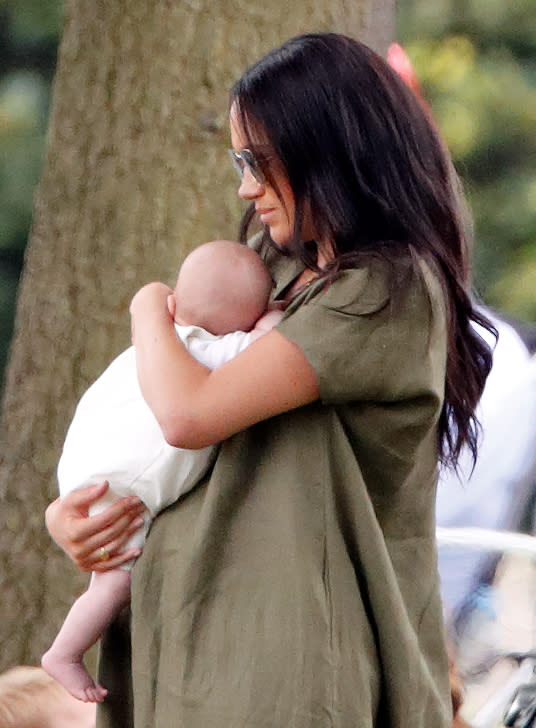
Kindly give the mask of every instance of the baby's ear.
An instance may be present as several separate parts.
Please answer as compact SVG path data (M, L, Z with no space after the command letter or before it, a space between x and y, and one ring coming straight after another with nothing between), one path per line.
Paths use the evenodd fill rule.
M172 319L176 318L175 317L176 309L176 302L174 294L169 294L167 298L167 300L168 310Z

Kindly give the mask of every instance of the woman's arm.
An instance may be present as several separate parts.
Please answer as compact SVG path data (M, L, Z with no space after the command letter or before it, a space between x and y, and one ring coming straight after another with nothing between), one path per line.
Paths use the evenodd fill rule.
M107 484L103 483L77 490L52 502L46 510L46 524L52 538L67 554L78 567L85 571L106 571L139 556L139 549L131 549L118 553L129 537L144 524L141 515L145 509L144 504L136 497L129 497L121 499L97 515L88 517L89 506L106 492ZM99 554L102 547L111 555L105 562Z
M299 347L274 330L263 336L232 360L212 371L197 362L188 352L176 336L167 303L169 288L162 283L151 283L141 289L133 299L131 306L135 340L138 377L143 395L159 423L168 442L174 446L196 449L218 442L262 420L309 403L318 398L318 385L315 373Z

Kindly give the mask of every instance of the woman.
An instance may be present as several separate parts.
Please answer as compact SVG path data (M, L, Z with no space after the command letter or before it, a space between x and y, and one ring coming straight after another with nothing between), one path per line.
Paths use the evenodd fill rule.
M191 448L223 441L208 480L157 518L133 577L132 616L132 669L136 727L253 728L445 727L451 716L435 550L434 507L438 460L454 464L463 443L476 450L474 411L490 365L490 349L471 329L471 320L490 325L473 309L468 293L468 254L453 171L444 146L413 94L380 57L358 42L333 33L295 37L251 67L231 90L231 131L233 157L242 177L238 195L251 203L241 234L245 239L251 217L258 216L266 229L259 246L275 278L274 298L287 306L282 324L230 362L211 373L193 360L175 339L166 303L169 289L159 282L143 287L131 302L141 389L170 443ZM136 505L125 501L103 517L85 518L87 503L102 493L103 485L49 508L48 521L52 535L82 568L102 570L133 555L117 551L137 517ZM127 725L126 713L114 725ZM100 561L104 548L112 558Z

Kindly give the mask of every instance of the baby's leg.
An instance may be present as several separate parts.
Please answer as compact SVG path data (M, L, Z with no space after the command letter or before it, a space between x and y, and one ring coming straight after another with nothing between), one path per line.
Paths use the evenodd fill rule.
M83 655L100 637L106 627L120 612L130 599L130 571L122 569L114 569L106 572L93 572L88 590L78 598L72 607L51 647L42 658L42 667L75 697L85 702L102 702L107 693L106 689L94 683L83 663Z

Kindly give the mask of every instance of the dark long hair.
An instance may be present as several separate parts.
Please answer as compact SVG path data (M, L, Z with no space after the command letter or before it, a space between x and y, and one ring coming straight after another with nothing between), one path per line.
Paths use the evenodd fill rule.
M268 181L274 184L270 159L265 153L268 144L285 169L296 203L294 234L286 250L310 268L318 270L315 251L303 241L300 233L306 210L318 240L330 240L335 255L325 271L328 277L371 256L381 255L394 262L402 256L410 257L416 269L418 257L427 260L441 279L446 301L449 333L444 406L439 421L439 457L444 464L456 465L462 446L466 444L476 459L478 427L475 410L493 359L490 349L470 323L475 322L496 334L493 325L474 307L470 292L469 233L459 184L446 147L432 121L414 95L385 61L368 47L346 36L331 33L302 35L289 40L249 68L231 90L230 101L236 110L249 147L257 156ZM240 236L246 237L253 212L250 207L245 216Z

